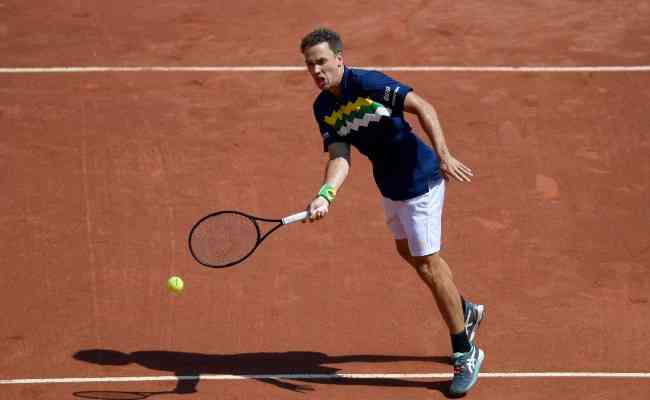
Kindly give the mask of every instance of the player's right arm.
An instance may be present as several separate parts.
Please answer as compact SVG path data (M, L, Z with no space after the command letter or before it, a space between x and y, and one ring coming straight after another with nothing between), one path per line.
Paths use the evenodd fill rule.
M464 182L470 182L473 175L472 170L454 157L450 153L446 143L445 137L436 112L433 106L427 101L414 92L409 92L406 96L404 102L404 110L417 116L422 127L429 138L434 148L438 154L441 164L441 171L445 178L453 177L459 181Z
M341 187L348 175L350 169L351 163L350 145L342 142L335 142L328 145L329 160L326 165L325 176L323 185L328 185L336 191ZM310 221L318 220L326 216L329 210L330 202L323 197L319 195L309 204L308 209L310 213Z

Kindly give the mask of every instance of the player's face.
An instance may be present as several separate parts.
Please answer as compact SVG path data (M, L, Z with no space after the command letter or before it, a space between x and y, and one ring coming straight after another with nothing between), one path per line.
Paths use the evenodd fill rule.
M343 75L343 65L342 54L335 54L327 42L323 42L311 47L305 49L304 54L305 62L306 66L316 85L321 90L337 90Z

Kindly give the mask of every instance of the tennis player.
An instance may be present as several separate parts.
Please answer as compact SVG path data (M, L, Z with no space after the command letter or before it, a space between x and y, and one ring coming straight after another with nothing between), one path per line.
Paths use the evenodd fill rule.
M343 61L343 47L340 35L328 29L320 28L306 35L302 40L300 48L310 75L321 92L314 102L314 112L324 144L324 150L329 153L324 182L318 194L308 206L311 222L325 217L350 169L350 145L354 146L371 161L375 181L382 195L387 224L393 235L398 254L418 272L419 276L430 289L440 312L450 331L453 356L454 374L449 393L456 395L466 393L476 382L485 355L474 342L476 330L485 314L484 306L472 303L463 299L454 283L451 270L439 253L441 245L441 220L446 180L453 179L463 182L470 182L473 175L470 169L450 154L435 109L408 86L377 71L348 68ZM403 116L405 111L416 115L433 146L429 147L416 136Z

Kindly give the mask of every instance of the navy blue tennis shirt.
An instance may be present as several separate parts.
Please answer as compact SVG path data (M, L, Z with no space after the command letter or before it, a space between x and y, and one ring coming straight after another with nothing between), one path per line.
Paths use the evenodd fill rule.
M412 128L404 118L404 99L412 88L397 81L378 71L349 68L346 65L341 84L341 97L338 98L329 91L322 91L314 102L314 111L324 143L325 152L331 143L342 142L352 145L371 160L376 184L384 197L394 200L406 200L426 193L430 183L442 178L439 159L436 153L413 133Z

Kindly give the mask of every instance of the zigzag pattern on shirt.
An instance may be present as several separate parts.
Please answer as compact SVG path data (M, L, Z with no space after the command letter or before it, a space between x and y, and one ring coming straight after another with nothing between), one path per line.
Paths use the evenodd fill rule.
M358 97L355 102L349 102L345 105L341 107L336 111L329 116L324 119L326 123L330 125L335 126L336 122L344 118L349 115L353 112L358 110L364 106L370 106L374 103L371 99Z
M385 107L382 107L377 109L375 113L368 113L364 114L361 118L355 118L352 120L346 122L346 124L338 129L338 134L341 136L345 136L349 134L352 130L357 130L361 127L368 127L371 122L377 122L384 116L390 117L390 113L388 111Z
M384 116L391 117L391 110L379 103L375 102L368 98L363 98L359 97L355 102L350 102L340 108L329 116L324 118L326 123L334 127L340 136L346 136L352 130L357 130L361 127L367 127L370 122L378 121Z

